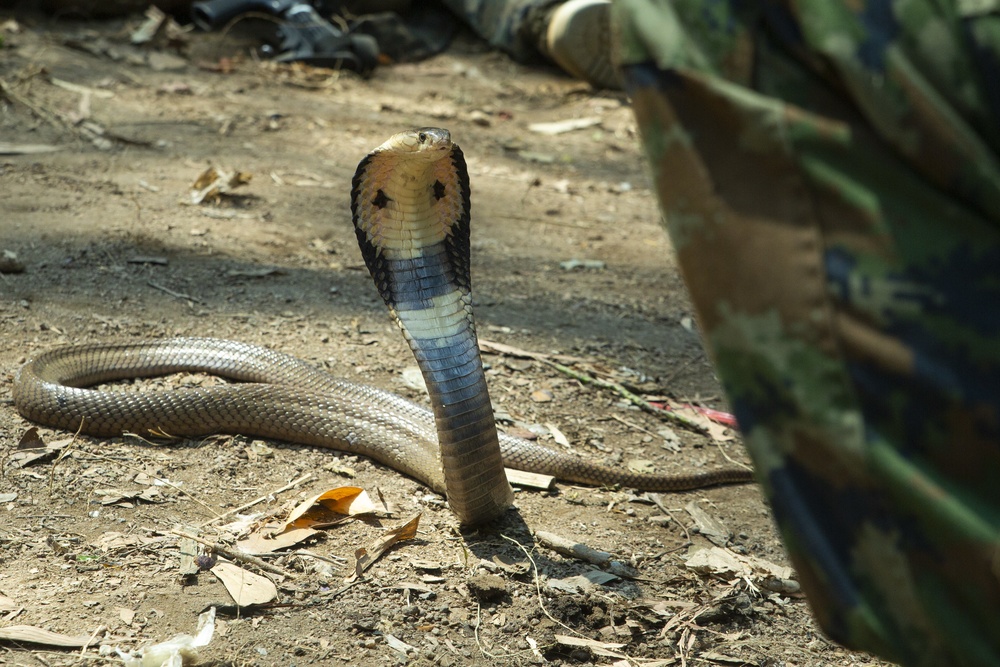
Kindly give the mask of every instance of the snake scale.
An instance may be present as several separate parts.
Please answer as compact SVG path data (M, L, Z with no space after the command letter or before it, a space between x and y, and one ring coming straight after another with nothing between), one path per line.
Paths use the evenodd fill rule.
M650 491L678 491L753 480L749 471L737 467L681 474L642 474L598 464L497 431L478 348L471 305L469 228L470 220L469 178L463 154L446 129L423 128L396 134L361 160L352 183L352 216L361 250L376 286L412 350L428 385L433 411L380 389L340 380L300 359L261 346L212 338L178 338L62 347L39 355L17 372L13 391L16 408L27 419L53 427L108 437L126 432L196 436L223 433L251 435L331 448L367 456L417 479L448 498L449 504L465 526L488 522L503 513L513 501L503 466L552 475L566 481L595 485L621 485ZM226 385L154 392L104 391L86 387L115 380L164 375L183 371L215 374L236 381Z

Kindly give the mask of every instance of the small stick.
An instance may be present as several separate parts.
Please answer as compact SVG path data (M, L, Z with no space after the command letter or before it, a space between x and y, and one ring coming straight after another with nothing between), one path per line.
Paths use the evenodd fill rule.
M612 574L625 578L634 579L638 577L638 573L632 568L612 558L613 554L594 549L582 543L576 542L546 531L536 531L535 536L539 543L559 553L605 568Z
M306 549L299 549L292 553L300 556L309 557L335 565L344 565L347 563L347 559L337 556L330 557L314 553Z
M558 363L542 359L540 360L550 365L557 370L585 384L592 384L600 388L612 390L645 412L656 416L661 419L679 424L699 433L708 434L708 429L699 423L674 411L657 409L650 405L646 400L627 389L619 383L594 377L588 374L580 372Z
M152 281L147 281L147 285L164 292L173 297L180 299L187 300L199 303L204 303L201 299L190 295L174 291L164 286L158 284Z
M265 571L291 579L295 579L296 575L278 566L268 563L261 559L242 552L230 549L220 543L207 540L192 534L177 529L173 529L167 532L175 535L195 541L211 548L213 552L224 556L232 560L255 566Z
M12 101L21 104L26 107L37 116L51 125L58 128L63 128L64 126L55 115L30 101L27 97L21 95L13 90L12 86L5 80L0 79L0 91Z
M239 512L266 500L270 497L291 489L312 478L312 473L308 473L278 489L238 507L227 511L199 525L198 528L203 528L223 518Z
M534 559L526 548L520 542L502 533L501 537L519 547L531 564L533 580L535 586L539 607L546 616L556 624L561 626L570 632L584 636L569 626L555 618L547 609L544 604L538 567Z
M647 493L646 495L652 500L657 507L680 527L684 533L686 543L691 544L692 542L690 534L686 526L675 517L670 510L664 503L662 494L656 493Z
M106 631L109 628L105 625L99 625L93 632L88 639L84 645L81 649L81 655L85 655L89 646L93 643L95 643L95 639L98 633Z
M659 437L659 436L644 428L625 419L611 413L610 417L615 420L625 425L630 428L649 435L655 437Z

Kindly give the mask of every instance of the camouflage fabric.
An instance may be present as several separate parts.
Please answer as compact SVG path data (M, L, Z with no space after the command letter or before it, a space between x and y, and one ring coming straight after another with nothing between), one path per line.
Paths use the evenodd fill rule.
M447 7L493 47L503 51L519 63L532 63L544 60L539 50L538 37L539 32L544 26L544 17L553 6L559 4L564 0L442 0L443 4Z
M660 201L711 354L744 434L792 561L821 626L837 641L909 665L1000 665L1000 71L1000 3L996 0L757 0L618 0L613 10L623 68Z

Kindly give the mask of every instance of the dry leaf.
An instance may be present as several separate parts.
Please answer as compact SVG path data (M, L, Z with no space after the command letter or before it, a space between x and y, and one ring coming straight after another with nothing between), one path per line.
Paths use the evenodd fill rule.
M698 505L697 501L692 501L686 505L684 509L695 520L695 528L699 534L701 534L714 544L721 547L726 546L731 538L732 534L719 518L709 514Z
M51 459L58 455L62 450L73 442L73 438L66 438L47 444L40 436L36 427L31 427L24 432L15 450L9 457L9 461L17 467L23 468L33 464Z
M505 556L494 554L492 558L492 562L497 565L500 569L509 574L516 575L522 575L527 573L531 568L530 562L526 561L518 561L512 560Z
M405 656L408 652L412 652L417 651L417 648L397 638L391 634L386 633L385 637L387 644L393 649L401 653Z
M713 574L729 578L736 577L749 580L754 579L760 580L774 577L783 580L793 580L794 573L791 568L778 565L766 560L747 555L741 555L724 548L714 546L709 548L696 551L687 558L685 564L688 568L704 574Z
M229 171L220 168L210 167L200 174L192 186L191 198L193 204L199 204L210 198L218 199L223 195L230 194L232 190L251 181L252 175L248 172L242 172L237 170Z
M655 464L652 460L644 459L630 459L626 461L626 466L630 471L638 473L647 474L656 473L656 468Z
M269 553L293 546L322 532L313 528L308 527L287 529L282 532L276 532L277 526L269 525L258 531L253 533L243 540L237 541L237 547L242 551L249 554L260 554Z
M388 531L374 542L367 548L359 548L355 553L356 560L355 573L351 578L352 580L358 578L388 549L399 541L413 539L416 535L421 514L417 514L406 524Z
M548 423L543 424L549 431L556 443L564 447L569 447L570 444L566 436L554 424Z
M560 644L567 646L583 647L587 648L596 654L607 657L622 658L627 657L613 649L621 649L626 644L603 642L581 637L577 637L555 634L554 638Z
M274 583L269 579L243 569L228 561L219 561L211 570L223 584L237 605L242 607L269 603L277 597L277 589Z
M617 576L600 570L592 570L584 574L561 579L550 579L547 583L548 587L558 590L570 593L585 593L591 590L597 585L602 585L621 579Z
M289 515L278 532L286 530L290 527L298 528L309 527L337 522L345 516L355 516L361 514L374 513L377 509L365 490L358 487L345 486L327 490L300 503Z
M37 627L24 625L18 625L0 628L0 641L5 640L19 642L25 642L71 648L79 648L98 643L100 640L89 635L71 636L42 629Z
M40 436L37 427L29 427L22 435L16 448L17 450L42 448L45 447L45 443Z

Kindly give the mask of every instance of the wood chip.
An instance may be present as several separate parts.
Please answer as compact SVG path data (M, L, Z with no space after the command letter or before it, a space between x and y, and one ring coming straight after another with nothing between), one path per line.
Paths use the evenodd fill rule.
M506 468L504 469L509 483L512 485L543 490L549 490L553 488L556 479L554 476Z
M602 119L598 117L588 117L584 118L577 118L560 121L535 123L529 125L528 129L533 132L550 136L591 127L601 124Z

